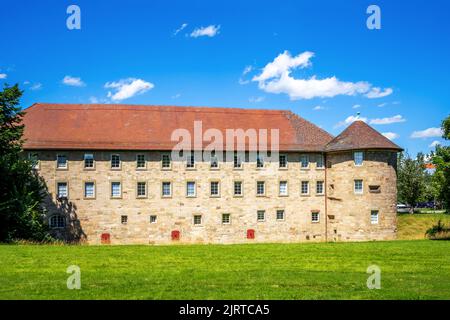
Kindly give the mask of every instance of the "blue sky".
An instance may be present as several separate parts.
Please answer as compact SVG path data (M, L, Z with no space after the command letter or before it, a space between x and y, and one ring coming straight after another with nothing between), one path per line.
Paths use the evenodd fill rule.
M268 109L289 109L336 135L360 112L360 116L381 132L390 134L395 142L413 154L419 151L429 152L433 141L443 142L437 129L443 118L449 114L450 94L448 77L450 73L450 3L446 1L363 1L191 1L119 1L115 0L31 1L2 1L0 15L0 83L19 83L25 92L22 102L23 108L37 102L82 103L93 102L234 107ZM73 3L81 8L81 30L68 30L66 9ZM366 9L373 3L381 8L381 30L368 30ZM279 61L268 66L278 57Z

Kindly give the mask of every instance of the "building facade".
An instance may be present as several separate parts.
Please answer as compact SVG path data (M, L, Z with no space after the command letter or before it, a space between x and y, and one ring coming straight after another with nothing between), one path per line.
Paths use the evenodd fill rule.
M35 167L47 184L47 195L44 207L53 235L69 241L85 241L92 244L110 243L115 244L226 243L386 240L396 237L396 156L400 148L363 122L357 120L338 136L333 137L318 127L288 111L151 106L36 104L25 110L25 152L35 163ZM208 128L225 136L228 129L241 130L249 137L253 128L258 132L277 129L279 139L269 134L265 148L253 145L249 139L233 144L233 149L220 141L206 157L207 143L185 145L178 159L172 152L178 140L173 138L178 129L195 137L198 123L202 126L202 137L208 136Z

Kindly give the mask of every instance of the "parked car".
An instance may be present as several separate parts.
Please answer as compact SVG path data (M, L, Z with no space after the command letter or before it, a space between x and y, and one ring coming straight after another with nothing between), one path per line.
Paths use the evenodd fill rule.
M406 213L410 212L411 207L405 204L400 204L402 203L398 204L397 205L397 212L400 213Z

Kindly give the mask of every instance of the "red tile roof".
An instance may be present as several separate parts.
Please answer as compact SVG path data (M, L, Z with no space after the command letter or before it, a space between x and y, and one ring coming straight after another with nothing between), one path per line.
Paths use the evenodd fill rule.
M326 145L325 151L337 151L361 149L390 149L398 151L403 149L397 145L377 131L363 121L355 121L339 135Z
M177 142L171 141L171 134L176 129L183 128L188 130L193 138L194 120L202 120L203 134L207 129L214 128L220 130L225 138L225 129L268 129L268 143L270 149L270 129L279 129L280 151L321 151L324 147L333 137L327 132L289 111L224 108L191 107L95 104L55 104L37 103L27 109L24 119L25 129L24 136L25 140L24 149L59 149L126 150L171 150ZM206 142L203 147L210 143Z

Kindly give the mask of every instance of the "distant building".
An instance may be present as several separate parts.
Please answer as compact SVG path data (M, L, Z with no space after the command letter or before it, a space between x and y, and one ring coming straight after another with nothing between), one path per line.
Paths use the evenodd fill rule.
M171 243L227 243L385 240L396 238L396 157L401 148L361 121L356 121L336 137L289 111L215 108L123 105L86 105L37 103L28 108L24 119L26 140L24 148L29 157L36 160L35 168L47 183L48 191L45 209L53 234L67 240L117 244L140 243L162 244ZM226 129L279 130L279 152L276 157L248 142L234 144L232 150L224 143L214 148L213 157L202 159L207 143L189 144L179 159L174 159L171 152L178 141L172 141L172 133L179 128L195 137L194 121L201 121L203 133L211 129L226 136ZM276 141L269 133L268 146ZM225 151L232 152L232 157L222 157Z

